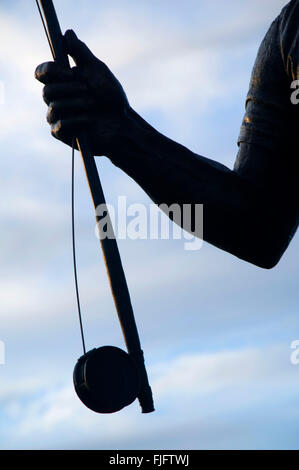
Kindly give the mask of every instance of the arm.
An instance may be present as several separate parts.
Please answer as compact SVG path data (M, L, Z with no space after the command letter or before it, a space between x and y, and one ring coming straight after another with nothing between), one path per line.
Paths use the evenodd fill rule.
M291 206L289 195L277 196L271 184L262 187L257 176L267 170L267 157L261 148L253 146L241 145L236 168L231 170L214 161L195 154L183 146L162 135L139 116L131 107L119 83L105 65L93 56L87 47L72 34L66 34L68 51L73 57L77 65L70 74L60 70L52 63L41 64L36 71L36 77L45 84L44 99L49 106L48 120L52 127L52 135L69 145L74 134L83 126L88 130L94 155L105 155L139 184L155 203L204 204L204 219L203 236L204 240L240 258L264 268L271 268L277 263L288 245L297 223L297 208ZM259 163L256 173L251 171L252 158ZM269 182L274 181L270 173Z
M294 200L289 180L285 181L285 190L278 193L276 183L280 177L280 190L282 183L281 172L275 175L275 170L268 168L268 157L263 149L252 145L241 144L234 171L219 163L194 153L183 146L167 138L148 125L135 111L130 110L129 117L111 151L110 158L112 162L123 170L139 184L157 205L165 202L168 206L174 203L203 203L203 239L217 247L258 266L265 268L271 268L276 265L289 243L298 220L298 207L292 204ZM268 184L262 184L260 179L267 173ZM256 162L256 171L252 173L252 159Z

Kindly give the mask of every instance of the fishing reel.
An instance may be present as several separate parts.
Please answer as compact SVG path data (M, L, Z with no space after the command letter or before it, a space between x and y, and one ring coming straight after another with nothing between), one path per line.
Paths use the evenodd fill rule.
M73 379L75 390L80 400L90 409L98 413L113 413L119 411L133 402L139 394L141 386L141 381L137 366L133 358L126 352L118 347L110 346L103 346L91 350L79 358L74 368Z

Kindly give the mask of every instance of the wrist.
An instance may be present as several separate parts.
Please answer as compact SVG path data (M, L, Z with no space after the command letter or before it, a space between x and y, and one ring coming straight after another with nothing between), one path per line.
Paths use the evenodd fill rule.
M138 154L143 153L150 135L158 131L153 128L130 107L121 122L118 130L111 140L109 151L107 155L114 164L121 167L125 160L132 158Z

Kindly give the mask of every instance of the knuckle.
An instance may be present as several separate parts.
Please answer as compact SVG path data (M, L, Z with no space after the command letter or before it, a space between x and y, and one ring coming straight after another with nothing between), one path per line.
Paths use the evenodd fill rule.
M55 126L52 125L51 128L51 135L56 138L57 138L57 135L55 130Z
M51 126L51 133L53 137L59 138L62 132L62 122L60 120L53 124Z
M43 88L42 92L42 96L45 103L48 104L49 104L50 100L50 89L51 89L50 85L45 85Z
M41 65L38 65L35 70L34 75L37 80L39 80L40 77Z
M55 65L54 62L45 62L43 63L38 65L35 70L35 78L40 81L46 84L50 76Z
M47 116L47 121L50 125L51 124L55 122L55 112L54 103L50 103L48 107Z

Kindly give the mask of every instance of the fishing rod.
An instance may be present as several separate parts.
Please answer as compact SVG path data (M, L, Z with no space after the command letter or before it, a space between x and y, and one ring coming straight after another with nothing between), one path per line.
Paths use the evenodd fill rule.
M138 398L143 413L154 412L154 407L152 393L149 383L139 336L122 262L107 209L105 217L110 227L110 237L105 237L100 222L104 214L100 217L97 213L97 206L107 207L94 156L91 151L86 133L82 132L76 136L76 142L81 155L95 211L97 224L100 231L100 242L115 305L127 350L123 350L114 346L103 346L86 352L83 334L82 335L84 354L78 359L73 372L73 380L76 393L82 402L89 408L96 412L103 413L112 413L120 410ZM36 0L37 5L54 60L64 68L71 68L65 47L64 40L52 0ZM81 322L81 314L79 309L80 322ZM78 291L77 298L79 308Z

